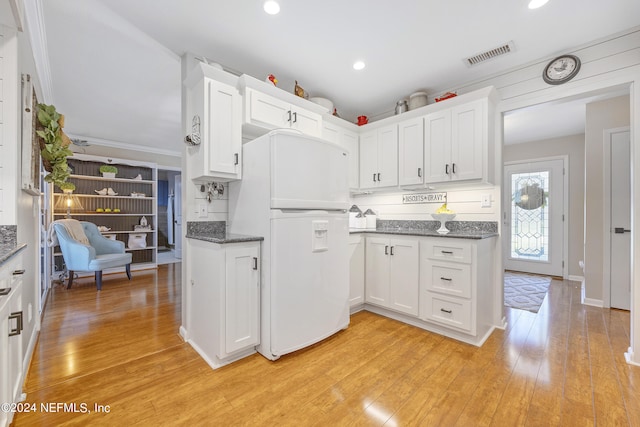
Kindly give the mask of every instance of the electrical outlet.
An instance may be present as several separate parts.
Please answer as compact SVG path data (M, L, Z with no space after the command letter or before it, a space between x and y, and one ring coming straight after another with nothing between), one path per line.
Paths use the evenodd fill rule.
M198 217L201 218L206 218L207 216L207 207L206 203L200 203L198 206Z
M491 195L489 194L482 194L481 197L481 207L485 208L486 207L491 207Z

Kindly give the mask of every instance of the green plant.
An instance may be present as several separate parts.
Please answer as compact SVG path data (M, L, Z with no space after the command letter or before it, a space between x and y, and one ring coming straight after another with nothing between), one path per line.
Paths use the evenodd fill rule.
M116 167L112 165L106 165L106 164L100 166L99 171L102 173L117 173L118 171L117 167Z
M59 184L58 185L59 188L64 191L66 190L70 191L74 191L76 188L75 184L72 183L67 181L68 182L63 182Z
M37 118L40 125L35 133L40 137L39 144L44 168L48 173L44 178L46 182L50 182L59 187L66 182L70 174L67 162L67 157L74 154L68 147L71 142L62 130L64 123L64 116L58 113L54 105L37 104Z

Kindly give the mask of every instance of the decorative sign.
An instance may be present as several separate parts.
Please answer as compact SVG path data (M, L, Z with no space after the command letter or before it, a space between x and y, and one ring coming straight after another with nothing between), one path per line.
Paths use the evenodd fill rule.
M440 193L423 193L405 194L402 196L403 200L403 204L413 204L436 203L445 203L447 200L447 192L442 192Z

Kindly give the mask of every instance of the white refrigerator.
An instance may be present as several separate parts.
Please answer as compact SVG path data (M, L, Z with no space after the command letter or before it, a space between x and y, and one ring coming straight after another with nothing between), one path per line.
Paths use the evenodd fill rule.
M243 145L243 180L229 184L229 232L263 236L261 290L261 341L257 351L271 360L315 343L347 327L349 322L349 308L348 209L349 203L348 180L348 151L336 144L289 130L276 130Z

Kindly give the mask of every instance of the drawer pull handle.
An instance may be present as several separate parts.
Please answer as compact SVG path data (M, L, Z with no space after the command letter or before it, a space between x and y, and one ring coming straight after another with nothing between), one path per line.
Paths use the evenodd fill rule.
M394 246L391 246L390 249L390 255L394 256L392 255L394 255L394 251L393 253Z
M448 254L453 255L453 251L447 251L441 250L441 253L444 254Z
M253 257L253 270L258 270L258 259L257 257Z
M439 310L445 313L450 314L453 312L451 310L447 310L443 308L442 308Z
M448 281L450 282L453 280L450 278L440 277L440 279L444 281Z
M385 245L385 255L388 255L389 254L388 251L389 246Z
M23 312L21 311L19 312L15 312L11 313L9 317L9 321L16 319L16 328L14 328L10 329L9 333L9 337L14 336L20 335L22 330L23 330Z
M23 269L19 269L21 270L16 270L12 272L12 275L21 275L25 273L25 270Z

